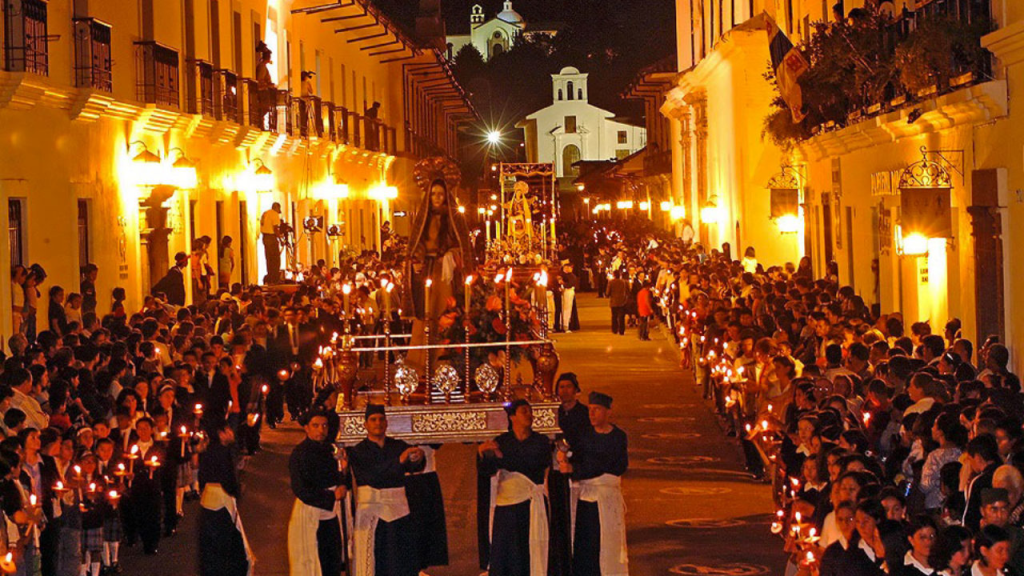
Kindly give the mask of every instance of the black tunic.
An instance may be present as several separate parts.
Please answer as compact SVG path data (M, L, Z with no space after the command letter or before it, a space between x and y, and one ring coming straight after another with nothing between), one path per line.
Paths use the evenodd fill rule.
M242 535L237 529L230 513L224 508L214 511L200 507L199 526L199 572L201 576L245 576L248 571L248 561ZM210 446L199 456L199 481L202 488L211 483L220 485L228 495L237 498L240 492L231 449L217 442L211 442Z
M568 576L571 572L571 507L570 503L571 495L570 478L553 467L549 474L548 482L550 505L549 572L553 576ZM568 444L570 451L579 445L580 437L591 428L588 407L578 401L571 409L565 410L561 405L558 409L558 422L561 433L556 437Z
M333 511L336 500L333 487L346 484L346 477L339 471L337 462L334 458L332 445L325 442L316 441L306 438L293 451L289 460L289 467L292 491L298 499L306 505L328 511ZM319 560L323 574L339 574L343 567L344 547L341 540L341 528L340 519L332 518L328 520L321 520L316 533Z
M404 464L400 462L400 455L411 446L402 440L386 438L383 447L367 438L348 450L350 466L358 486L368 486L376 489L405 488L406 473L420 471L425 465L425 461L414 462L407 460ZM411 514L391 522L378 521L374 536L375 575L380 576L415 576L421 569L418 555L407 552L418 548L415 524Z
M444 502L438 475L436 471L406 475L406 492L411 514L418 536L418 553L420 570L435 566L444 566L448 564L448 545Z
M578 448L573 455L573 478L578 481L596 478L606 474L622 476L628 468L627 435L620 429L614 426L610 432L603 434L592 429L581 437ZM573 576L600 576L600 560L601 538L600 516L598 503L580 500L577 504L573 556Z
M489 560L491 576L530 576L530 500L518 504L507 506L496 506L494 511ZM546 472L551 465L551 442L546 436L533 432L521 443L511 430L495 438L502 454L501 459L489 453L481 460L482 473L493 475L502 470L521 473L537 485L544 484Z
M315 441L306 437L293 451L289 459L289 467L292 491L298 499L307 505L329 511L333 510L336 499L332 487L341 486L345 481L334 458L332 446L324 442Z

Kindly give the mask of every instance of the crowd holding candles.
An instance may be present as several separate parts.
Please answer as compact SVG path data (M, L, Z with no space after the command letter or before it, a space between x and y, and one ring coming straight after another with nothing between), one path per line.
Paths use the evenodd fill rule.
M816 277L809 259L772 266L758 263L754 248L746 248L741 259L728 244L716 249L642 233L602 230L584 248L591 279L612 298L610 282L624 277L634 294L649 284L656 311L680 347L681 363L720 418L725 434L738 438L751 478L771 484L776 505L768 530L777 536L788 559L786 575L897 575L988 576L1024 573L1024 405L1019 378L1011 371L1010 352L998 336L983 334L979 345L963 336L958 318L917 321L870 306L853 288L842 284L834 263Z

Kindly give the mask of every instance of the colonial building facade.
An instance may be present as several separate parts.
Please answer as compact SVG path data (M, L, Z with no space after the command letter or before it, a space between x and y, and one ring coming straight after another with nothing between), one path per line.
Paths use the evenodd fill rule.
M926 18L991 19L993 30L979 41L990 53L991 63L934 87L851 111L843 122L813 127L812 136L794 142L787 151L773 145L762 135L776 90L763 75L769 58L767 24L771 20L797 44L811 37L814 22L834 22L864 3L845 1L846 14L835 14L829 3L751 1L745 2L677 0L678 74L662 110L672 123L673 194L699 226L699 239L715 248L729 242L735 258L748 246L755 246L759 260L769 266L809 256L818 275L836 269L841 283L852 285L859 295L885 313L901 311L908 321L928 320L937 331L951 318L961 318L964 335L977 343L992 333L1010 342L1016 368L1024 367L1024 262L1010 257L1024 218L1024 114L1024 4L1009 0L984 1L936 0L901 3L895 25L899 31L912 30ZM912 175L923 161L948 177L949 230L912 249L902 238L910 216L901 210L901 178ZM771 186L784 173L799 190L799 225L783 229L772 215Z
M190 0L184 2L55 0L14 0L4 3L4 57L0 94L0 224L7 232L0 268L39 263L50 273L45 286L60 285L70 292L78 292L80 265L98 265L99 314L107 313L113 288L126 288L128 310L136 310L154 282L166 272L176 251L188 252L195 237L233 238L236 261L232 282L258 283L266 271L259 239L259 215L277 201L283 206L282 218L296 229L295 260L306 263L321 258L334 264L342 251L378 248L380 224L419 199L410 170L420 156L455 154L457 126L475 116L447 66L443 51L425 46L401 32L367 0L331 3L307 0ZM256 83L261 41L273 52L264 81L274 84L267 90ZM10 311L12 284L0 282L0 306ZM308 217L322 218L320 231L305 234L302 223ZM0 332L5 342L12 326L9 313L0 314ZM216 249L211 247L210 264L217 271ZM379 101L377 119L368 110ZM302 83L303 71L316 73Z

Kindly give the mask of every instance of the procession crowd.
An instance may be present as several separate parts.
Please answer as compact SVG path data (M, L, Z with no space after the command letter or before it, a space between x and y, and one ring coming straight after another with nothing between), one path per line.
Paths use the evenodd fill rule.
M851 287L840 284L834 264L823 277L814 277L809 259L765 268L750 247L738 259L725 244L720 251L636 233L610 237L589 247L591 278L610 297L614 332L622 333L618 307L633 304L631 296L649 288L655 314L665 321L682 349L682 363L720 416L726 433L739 439L752 477L772 483L777 505L770 530L781 537L789 560L786 574L839 575L973 575L1024 574L1024 432L1024 409L1019 378L1010 371L1009 351L997 336L988 336L978 345L962 336L958 318L936 325L873 309Z
M236 285L214 291L217 282L204 279L202 265L192 277L195 305L177 306L163 289L145 297L141 310L127 312L122 289L115 289L108 302L99 303L94 284L99 270L93 265L83 266L81 284L74 293L53 285L48 305L39 303L37 286L47 275L40 265L12 270L12 289L26 297L14 299L17 332L5 343L0 382L0 571L29 575L117 574L122 545L140 545L146 554L157 554L161 538L174 537L186 500L202 497L200 526L233 525L237 515L233 499L239 495L238 471L259 448L262 425L275 426L289 414L293 420L315 405L334 407L331 391L314 389L310 368L326 333L339 332L340 281L350 283L355 311L350 323L355 334L374 332L383 320L380 292L389 284L394 265L369 252L345 260L346 275L321 265L310 268L304 282L279 291ZM191 257L181 254L163 285L182 295ZM201 562L218 568L231 549L206 546ZM204 256L203 242L197 242L196 257ZM232 539L229 545L244 545L242 540ZM36 324L36 314L49 320Z

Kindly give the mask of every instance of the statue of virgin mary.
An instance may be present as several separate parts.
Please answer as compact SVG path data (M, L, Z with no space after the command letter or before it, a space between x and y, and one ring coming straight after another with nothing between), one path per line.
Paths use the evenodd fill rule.
M447 298L455 294L466 273L474 269L475 259L467 225L463 216L458 210L455 193L461 179L459 167L441 156L419 161L414 170L414 177L423 194L419 209L414 215L408 246L406 278L410 280L410 290L406 290L404 308L413 311L416 319L427 319L427 310L431 319L436 318L443 312ZM425 300L425 286L428 279L432 281L429 305Z

